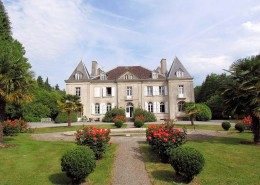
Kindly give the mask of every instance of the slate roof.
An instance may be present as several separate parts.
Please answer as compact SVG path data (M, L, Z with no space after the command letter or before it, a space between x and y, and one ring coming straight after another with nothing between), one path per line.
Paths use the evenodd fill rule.
M88 71L86 67L82 61L80 61L80 62L69 78L68 80L76 80L75 78L75 74L78 72L82 74L82 76L81 80L89 80L90 78L89 72Z
M175 57L175 58L167 75L167 78L170 79L188 78L192 78L192 76L191 76L183 65L177 57ZM176 76L176 72L180 70L183 71L183 75L182 77L178 77Z

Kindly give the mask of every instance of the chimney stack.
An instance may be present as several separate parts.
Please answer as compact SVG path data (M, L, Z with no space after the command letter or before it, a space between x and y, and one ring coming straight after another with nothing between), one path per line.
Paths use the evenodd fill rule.
M98 74L98 65L97 61L92 61L92 67L91 76L97 76Z
M161 65L161 74L166 75L167 71L167 64L166 59L161 59L160 63Z

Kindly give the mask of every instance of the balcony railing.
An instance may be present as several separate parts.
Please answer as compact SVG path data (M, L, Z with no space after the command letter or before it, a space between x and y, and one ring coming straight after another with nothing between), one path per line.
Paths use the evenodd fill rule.
M133 96L125 96L125 100L133 100Z
M183 94L179 94L178 93L177 98L181 99L185 98L185 95Z

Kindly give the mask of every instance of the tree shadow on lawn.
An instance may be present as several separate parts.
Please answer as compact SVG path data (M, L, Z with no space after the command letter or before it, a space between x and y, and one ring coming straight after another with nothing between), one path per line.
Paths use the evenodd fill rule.
M65 185L72 184L70 178L67 177L65 173L55 173L57 174L53 174L49 176L50 183L51 182L54 184L61 185Z

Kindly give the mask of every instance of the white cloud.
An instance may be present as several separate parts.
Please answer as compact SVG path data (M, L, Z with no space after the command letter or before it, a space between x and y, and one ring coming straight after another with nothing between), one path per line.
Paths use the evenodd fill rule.
M246 21L248 22L244 22L242 25L245 29L250 31L260 33L260 22L258 23L253 23L250 21Z

